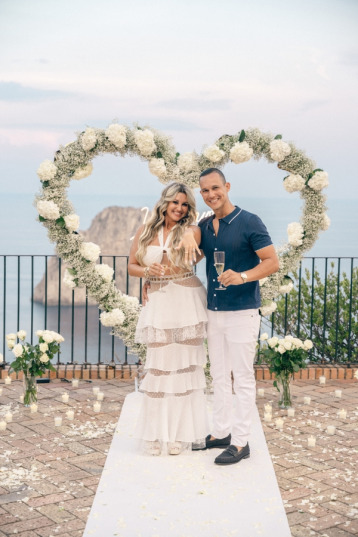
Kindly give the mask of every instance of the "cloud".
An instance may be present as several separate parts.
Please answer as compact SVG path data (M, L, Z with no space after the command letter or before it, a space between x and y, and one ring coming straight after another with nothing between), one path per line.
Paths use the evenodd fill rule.
M160 106L166 107L174 109L187 110L208 110L206 109L214 110L212 109L221 110L229 110L231 107L231 100L227 99L213 99L209 100L199 99L183 98L185 99L175 99L163 101L156 103Z
M50 90L28 87L16 82L10 82L0 81L0 101L16 102L33 101L40 101L46 99L53 99L66 98L74 95L73 93L56 90Z

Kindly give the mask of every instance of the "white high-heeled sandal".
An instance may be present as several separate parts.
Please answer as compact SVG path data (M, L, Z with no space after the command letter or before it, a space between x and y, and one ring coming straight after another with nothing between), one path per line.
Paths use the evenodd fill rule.
M168 443L168 453L171 455L178 455L180 454L182 449L182 445L181 442L175 442L173 443Z
M160 441L147 441L146 444L145 449L148 454L154 456L159 456L161 453L161 446L159 442Z

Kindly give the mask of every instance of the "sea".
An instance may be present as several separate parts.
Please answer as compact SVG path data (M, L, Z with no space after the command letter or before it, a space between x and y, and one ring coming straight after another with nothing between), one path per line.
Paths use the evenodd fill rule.
M89 363L136 363L137 357L127 353L121 341L111 336L109 330L102 327L98 321L98 307L91 307L86 311L84 307L77 307L74 312L70 307L45 307L39 304L31 304L31 292L44 275L44 260L41 256L54 254L54 245L48 240L46 229L38 222L32 194L1 194L0 259L0 305L0 350L7 361L11 361L14 356L6 349L5 334L25 328L29 335L28 340L38 341L35 335L36 330L45 328L60 331L65 338L59 360L63 363L81 363L85 361ZM329 199L327 203L331 227L322 233L307 257L324 258L329 256L331 262L337 263L337 258L341 258L341 266L343 270L349 270L352 257L358 257L358 222L357 199ZM291 222L300 220L302 200L298 198L247 198L232 201L241 207L260 216L267 227L275 245L284 244L287 240L286 226ZM114 206L112 195L72 195L71 200L76 212L80 217L80 229L87 229L96 215L104 208ZM158 197L139 195L122 196L119 201L122 207L152 208ZM197 207L199 218L208 212L199 194L197 198ZM198 265L198 275L205 284L205 261ZM310 267L313 260L308 259L304 262ZM319 267L320 260L318 258L315 265Z

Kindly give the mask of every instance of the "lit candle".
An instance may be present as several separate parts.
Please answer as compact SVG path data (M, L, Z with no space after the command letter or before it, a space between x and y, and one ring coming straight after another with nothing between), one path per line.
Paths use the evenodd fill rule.
M283 423L284 423L282 418L277 418L275 422L276 425L279 430L282 430L283 428Z
M287 413L288 416L290 417L294 417L295 413L295 409L293 408L288 408Z
M272 414L268 412L265 412L264 415L264 421L267 422L271 422L272 420Z
M97 401L103 401L104 397L104 393L102 392L98 392L97 395Z
M69 400L69 394L67 393L63 393L61 397L63 402L67 403Z
M342 390L336 389L335 392L335 397L340 398L342 397Z
M72 410L68 410L66 413L66 415L69 420L73 420L74 418L74 411Z
M38 405L36 403L32 403L30 406L31 413L36 413L38 410Z
M265 390L263 388L259 388L257 391L259 397L264 397Z
M2 431L6 430L7 424L7 422L5 421L0 421L0 430Z
M10 378L9 376L5 378L5 383L6 385L10 385L11 383L11 376Z
M94 386L93 389L93 394L96 395L99 393L100 389L98 386Z
M61 426L62 424L62 417L60 416L55 416L54 420L55 426Z
M101 408L101 403L97 401L96 401L93 406L93 410L96 412L100 412Z
M311 397L309 396L305 396L304 399L304 404L310 405L311 401Z
M135 382L135 392L138 392L138 379L136 376L134 380Z
M24 403L24 394L21 394L19 398L20 403Z
M347 415L347 411L344 409L340 409L338 413L339 418L344 419L346 419Z
M334 435L335 433L335 426L331 425L327 426L327 433L330 435Z
M316 443L316 438L314 436L310 436L309 438L308 436L308 446L311 447L315 447Z
M77 388L79 385L79 380L74 378L72 380L72 387Z
M13 422L12 421L12 414L13 413L9 412L5 415L5 419L7 423Z
M326 377L324 376L320 376L319 379L319 383L320 385L324 385L326 382Z
M267 403L269 404L265 404L264 406L265 412L270 413L272 413L272 408L271 404Z
M3 389L4 388L0 387L0 395L2 395Z

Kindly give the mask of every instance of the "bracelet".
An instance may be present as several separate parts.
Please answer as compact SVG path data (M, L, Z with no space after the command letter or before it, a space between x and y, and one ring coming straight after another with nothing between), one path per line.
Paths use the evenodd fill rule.
M145 267L144 270L144 276L147 280L149 276L150 267Z

